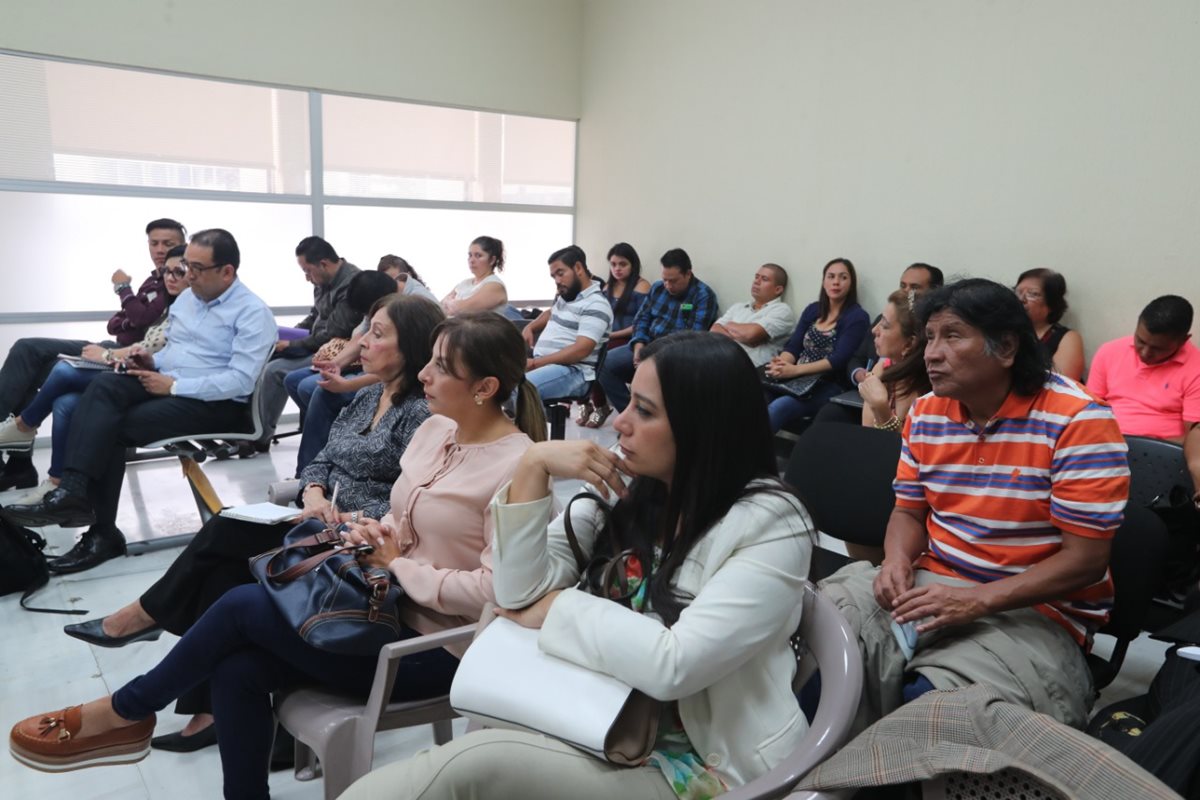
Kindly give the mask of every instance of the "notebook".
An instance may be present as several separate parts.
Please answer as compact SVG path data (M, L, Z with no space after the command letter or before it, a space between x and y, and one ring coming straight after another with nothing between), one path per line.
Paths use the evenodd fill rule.
M267 502L225 508L221 510L220 515L232 519L261 524L276 524L298 518L300 510L293 507L284 506Z

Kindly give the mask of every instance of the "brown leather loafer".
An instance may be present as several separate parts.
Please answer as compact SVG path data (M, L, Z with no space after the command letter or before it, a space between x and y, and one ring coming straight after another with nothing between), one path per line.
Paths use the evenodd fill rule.
M150 741L155 724L155 715L131 725L101 734L84 737L77 736L81 725L81 706L75 706L60 711L32 716L16 724L10 733L10 752L16 760L30 767L47 772L61 772L95 766L136 763L146 757L150 751Z

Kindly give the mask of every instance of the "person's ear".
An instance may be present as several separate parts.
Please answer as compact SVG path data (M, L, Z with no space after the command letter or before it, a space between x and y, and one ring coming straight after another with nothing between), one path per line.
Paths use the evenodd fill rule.
M496 396L500 386L498 379L493 376L489 376L476 381L472 388L472 395L477 405L482 405Z
M1003 366L1007 368L1012 366L1019 348L1018 340L1016 335L1012 333L1005 333L1001 339L995 355L1001 362Z

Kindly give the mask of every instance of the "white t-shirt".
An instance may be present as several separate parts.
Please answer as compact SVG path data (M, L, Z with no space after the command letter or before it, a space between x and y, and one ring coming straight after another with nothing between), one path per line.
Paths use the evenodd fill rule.
M468 278L458 284L454 290L454 299L460 301L465 300L472 296L479 288L490 283L496 283L504 288L504 283L497 274L493 273L487 276L477 283L474 283L474 278ZM508 304L507 299L493 308L485 309L493 312L503 314Z
M575 364L582 372L585 380L593 380L600 353L611 332L613 316L610 304L598 285L594 283L569 303L560 296L555 299L550 319L537 341L533 354L538 357L555 353L575 344L579 337L587 337L596 343L592 351L584 360Z
M714 324L736 323L740 324L753 323L763 327L769 337L768 341L756 346L739 345L747 352L755 366L762 366L781 351L795 327L796 319L793 310L779 298L764 304L761 309L755 310L750 302L736 304L729 308Z

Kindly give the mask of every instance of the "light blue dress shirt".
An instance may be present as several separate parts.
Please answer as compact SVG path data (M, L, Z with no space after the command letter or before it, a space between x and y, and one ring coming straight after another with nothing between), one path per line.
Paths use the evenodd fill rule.
M274 317L268 306L239 280L235 280L223 294L211 301L203 302L188 288L180 294L170 308L166 347L155 355L155 365L160 372L175 378L177 396L210 401L232 399L243 402L248 400L277 339L277 329Z

